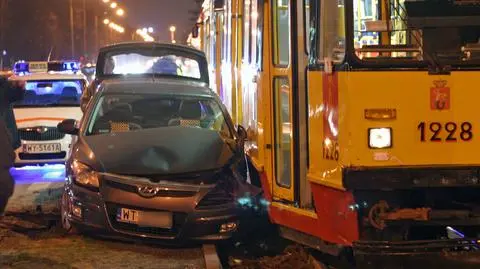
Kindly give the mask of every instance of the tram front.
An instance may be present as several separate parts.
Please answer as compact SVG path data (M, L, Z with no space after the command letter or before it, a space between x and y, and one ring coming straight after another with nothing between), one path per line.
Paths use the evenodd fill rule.
M347 72L324 76L339 81L325 84L327 88L338 87L338 140L334 144L326 137L327 150L341 169L344 188L353 195L355 202L352 208L358 218L358 239L352 244L357 264L387 268L392 262L405 268L418 268L423 261L431 268L451 268L456 265L480 267L480 155L477 150L480 146L480 119L476 112L480 93L480 1L425 0L345 1L346 23L346 39L354 42L345 42Z

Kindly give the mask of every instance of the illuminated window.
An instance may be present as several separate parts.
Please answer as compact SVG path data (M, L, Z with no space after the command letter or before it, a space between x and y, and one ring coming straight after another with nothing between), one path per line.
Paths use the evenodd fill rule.
M243 37L243 60L248 63L250 63L251 59L251 52L252 48L251 44L252 36L252 30L251 9L251 2L250 0L246 0L243 5L243 32L244 30Z
M306 53L310 55L310 61L314 60L316 56L318 48L318 44L317 39L318 41L319 16L318 1L304 0L304 10L305 34L304 32L305 39L305 43Z
M345 11L344 0L322 0L321 3L322 12L321 23L321 40L320 59L327 58L334 62L339 62L343 61L345 53Z
M389 15L382 17L382 7L381 0L353 0L354 13L354 46L356 51L356 55L361 59L378 58L384 59L393 58L415 59L419 56L420 50L418 45L413 45L415 37L412 34L408 39L406 20L407 16L405 12L404 0L400 0L384 1L388 6ZM408 45L408 47L399 48L385 47L392 45Z
M263 54L263 43L262 45L263 39L263 7L264 3L263 0L255 0L256 3L257 1L256 8L256 12L252 13L257 17L256 21L256 25L255 27L256 31L255 35L256 39L255 41L256 43L256 63L260 70L262 70L263 66L262 58Z
M274 46L274 52L273 63L276 65L280 65L285 66L289 65L290 61L291 33L290 35L290 5L289 0L273 0L273 18L274 30L273 34Z
M274 80L274 90L275 112L274 116L275 124L275 160L275 177L278 185L286 188L290 188L292 175L292 158L291 160L293 145L292 114L292 110L290 100L291 89L290 87L288 77L276 77Z

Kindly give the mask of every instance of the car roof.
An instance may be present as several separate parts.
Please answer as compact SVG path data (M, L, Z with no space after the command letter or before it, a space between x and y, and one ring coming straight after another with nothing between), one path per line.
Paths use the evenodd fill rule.
M148 48L155 47L159 47L175 49L176 48L180 49L201 55L205 57L205 53L202 51L192 47L180 44L167 43L159 42L151 42L135 41L132 41L128 42L122 42L106 46L100 48L100 52L109 51L119 49L126 49L136 47L140 47L140 48L144 47Z
M75 74L69 73L30 73L32 74L20 75L13 75L8 79L13 80L23 80L27 81L30 80L87 80L86 76L80 73Z
M209 88L205 87L203 83L183 80L166 78L157 79L149 78L137 78L128 80L110 79L103 81L100 86L100 92L103 94L124 94L128 93L135 94L157 94L162 95L164 94L200 96L205 97L215 97L216 93Z
M121 74L104 74L104 69L106 58L111 54L119 54L142 53L147 52L157 56L172 54L192 59L198 62L200 71L200 76L197 80L209 84L208 63L205 53L202 51L189 46L169 43L151 42L141 42L137 41L135 42L124 42L106 46L101 48L97 57L96 70L96 77L101 80L121 76ZM136 74L128 74L130 75L139 76Z

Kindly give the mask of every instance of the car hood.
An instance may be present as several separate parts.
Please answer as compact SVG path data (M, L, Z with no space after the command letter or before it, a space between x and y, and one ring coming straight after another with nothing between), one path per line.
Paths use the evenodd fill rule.
M169 174L176 174L217 169L225 166L234 155L232 148L235 142L223 138L215 131L198 128L174 127L168 127L102 135L87 136L83 139L88 149L90 162L95 162L97 167L106 172L128 175Z

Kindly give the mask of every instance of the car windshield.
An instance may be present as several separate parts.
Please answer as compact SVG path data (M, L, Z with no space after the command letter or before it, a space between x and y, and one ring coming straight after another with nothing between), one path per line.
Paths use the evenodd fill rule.
M92 116L87 128L87 135L95 135L119 132L128 132L143 129L166 128L180 127L183 128L198 128L207 129L215 132L219 132L222 137L232 137L228 124L220 105L215 99L193 96L137 94L133 95L125 94L119 94L117 95L105 95L100 98L96 105Z
M115 75L138 74L151 74L184 77L196 79L200 79L201 77L199 62L197 60L190 58L172 54L159 56L151 55L144 55L136 53L126 53L122 54L112 54L107 56L103 70L104 75Z
M25 87L26 89L23 101L15 102L14 107L34 107L65 106L80 106L80 98L85 86L85 81L81 80L28 80Z
M434 61L451 64L467 64L480 60L480 25L477 18L480 14L480 5L476 4L476 0L469 1L429 0L390 0L390 15L388 20L382 17L381 1L363 0L353 0L353 25L355 54L361 59L368 61L389 61L396 60L417 62L422 61Z

